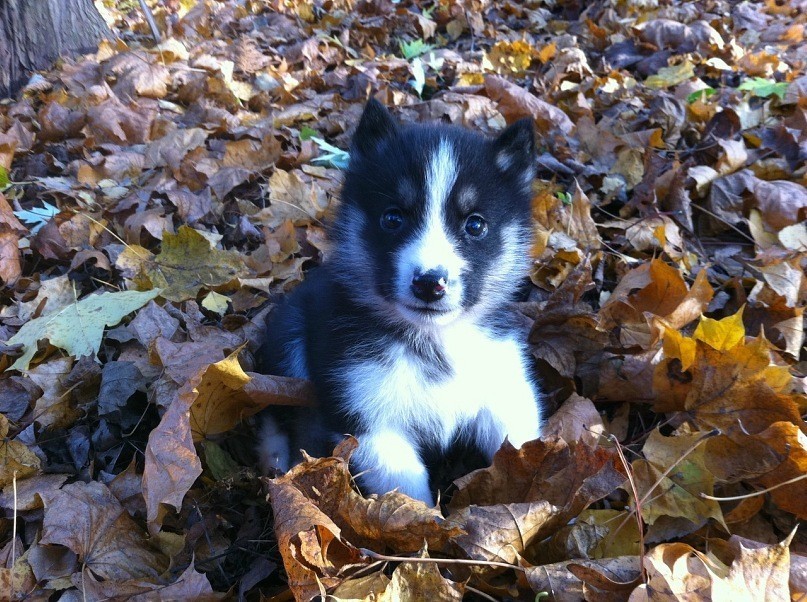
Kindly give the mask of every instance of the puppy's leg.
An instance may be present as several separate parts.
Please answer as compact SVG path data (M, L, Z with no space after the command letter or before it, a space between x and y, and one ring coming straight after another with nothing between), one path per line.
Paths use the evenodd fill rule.
M264 475L270 474L276 471L287 472L290 467L290 443L288 435L282 430L275 418L265 412L261 417L261 424L259 432L258 453L259 468Z
M404 434L387 429L367 432L358 436L359 446L353 457L355 474L361 474L359 481L366 489L365 493L374 493L381 494L395 489L425 503L429 506L433 506L434 502L429 486L428 472L415 446Z
M538 438L540 434L541 422L540 410L531 386L525 382L523 387L519 387L518 391L513 390L503 393L507 398L482 410L471 425L470 434L476 444L485 455L488 461L492 461L493 456L506 438L514 447L519 448L526 442Z

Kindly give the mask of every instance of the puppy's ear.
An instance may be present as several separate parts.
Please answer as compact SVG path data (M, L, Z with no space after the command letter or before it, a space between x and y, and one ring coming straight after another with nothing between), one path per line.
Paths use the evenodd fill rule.
M397 134L398 126L388 110L379 102L372 97L367 103L358 126L354 134L352 142L352 151L365 156L371 154L382 141Z
M533 124L531 118L524 118L514 123L504 130L494 142L495 164L503 173L517 177L526 184L531 183L535 173L534 159L535 151L535 144Z

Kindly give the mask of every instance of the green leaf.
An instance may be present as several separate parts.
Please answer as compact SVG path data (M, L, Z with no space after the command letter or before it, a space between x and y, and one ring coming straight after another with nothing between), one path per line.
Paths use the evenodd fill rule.
M572 196L569 192L556 192L556 197L565 205L572 205Z
M422 39L417 39L410 42L400 41L399 44L402 54L405 59L409 60L422 55L434 49L434 45L425 43Z
M107 292L89 296L54 313L28 321L22 327L6 344L23 346L23 354L9 368L23 371L28 369L30 362L37 350L37 342L47 339L53 346L63 349L69 354L75 357L90 355L95 356L100 346L104 328L118 324L126 315L138 309L160 294L159 289L142 292L138 291Z
M787 82L776 82L765 78L755 77L744 81L738 88L738 90L751 92L751 94L758 97L765 98L775 95L782 99L786 92L789 85Z
M313 138L318 135L318 131L314 129L307 125L303 125L300 131L299 137L301 141L306 141Z
M6 168L0 165L0 189L3 189L10 185L10 180Z
M211 441L205 441L203 444L206 464L213 478L219 481L229 478L235 475L239 472L240 468L239 464L222 448L217 444Z
M130 245L119 255L116 265L123 270L128 270L138 275L136 280L140 288L152 287L161 289L161 296L166 299L177 302L195 298L200 290L227 284L249 273L241 254L235 251L219 250L214 248L203 234L184 224L175 235L167 232L163 236L161 253L155 257L145 249L136 245ZM145 275L147 281L142 280Z
M687 97L687 103L690 104L700 99L704 99L710 97L716 93L715 88L707 87L692 93Z

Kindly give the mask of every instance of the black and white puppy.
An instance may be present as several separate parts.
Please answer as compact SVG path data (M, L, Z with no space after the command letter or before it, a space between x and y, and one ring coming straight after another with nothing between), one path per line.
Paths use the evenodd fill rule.
M365 493L382 493L395 489L430 504L434 503L424 458L461 440L476 446L489 461L506 438L516 446L538 437L542 420L540 394L531 374L523 333L517 328L507 307L529 268L528 252L531 236L530 188L534 175L534 138L530 120L518 121L494 139L463 129L438 125L399 126L380 102L369 101L353 138L350 160L331 234L334 245L332 256L305 281L269 319L267 338L260 355L262 371L313 380L320 407L298 417L283 430L268 416L262 427L259 455L263 469L286 469L296 460L289 454L289 443L314 455L327 455L346 432L354 434L360 442L351 464Z

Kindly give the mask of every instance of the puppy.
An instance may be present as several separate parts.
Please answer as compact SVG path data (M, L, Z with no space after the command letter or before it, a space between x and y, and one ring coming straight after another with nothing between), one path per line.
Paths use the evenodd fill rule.
M300 414L283 426L266 416L260 436L259 453L262 469L287 469L294 460L288 447L327 456L345 433L353 433L360 441L351 466L364 493L382 493L396 489L430 505L434 504L425 457L444 452L457 441L475 446L489 462L506 437L516 447L539 436L542 418L541 395L533 379L525 341L507 308L528 270L531 229L530 190L534 175L534 141L531 121L519 120L495 138L445 125L399 126L380 102L369 100L354 136L339 205L331 232L334 247L331 257L305 280L271 316L259 358L264 372L312 380L320 407Z

